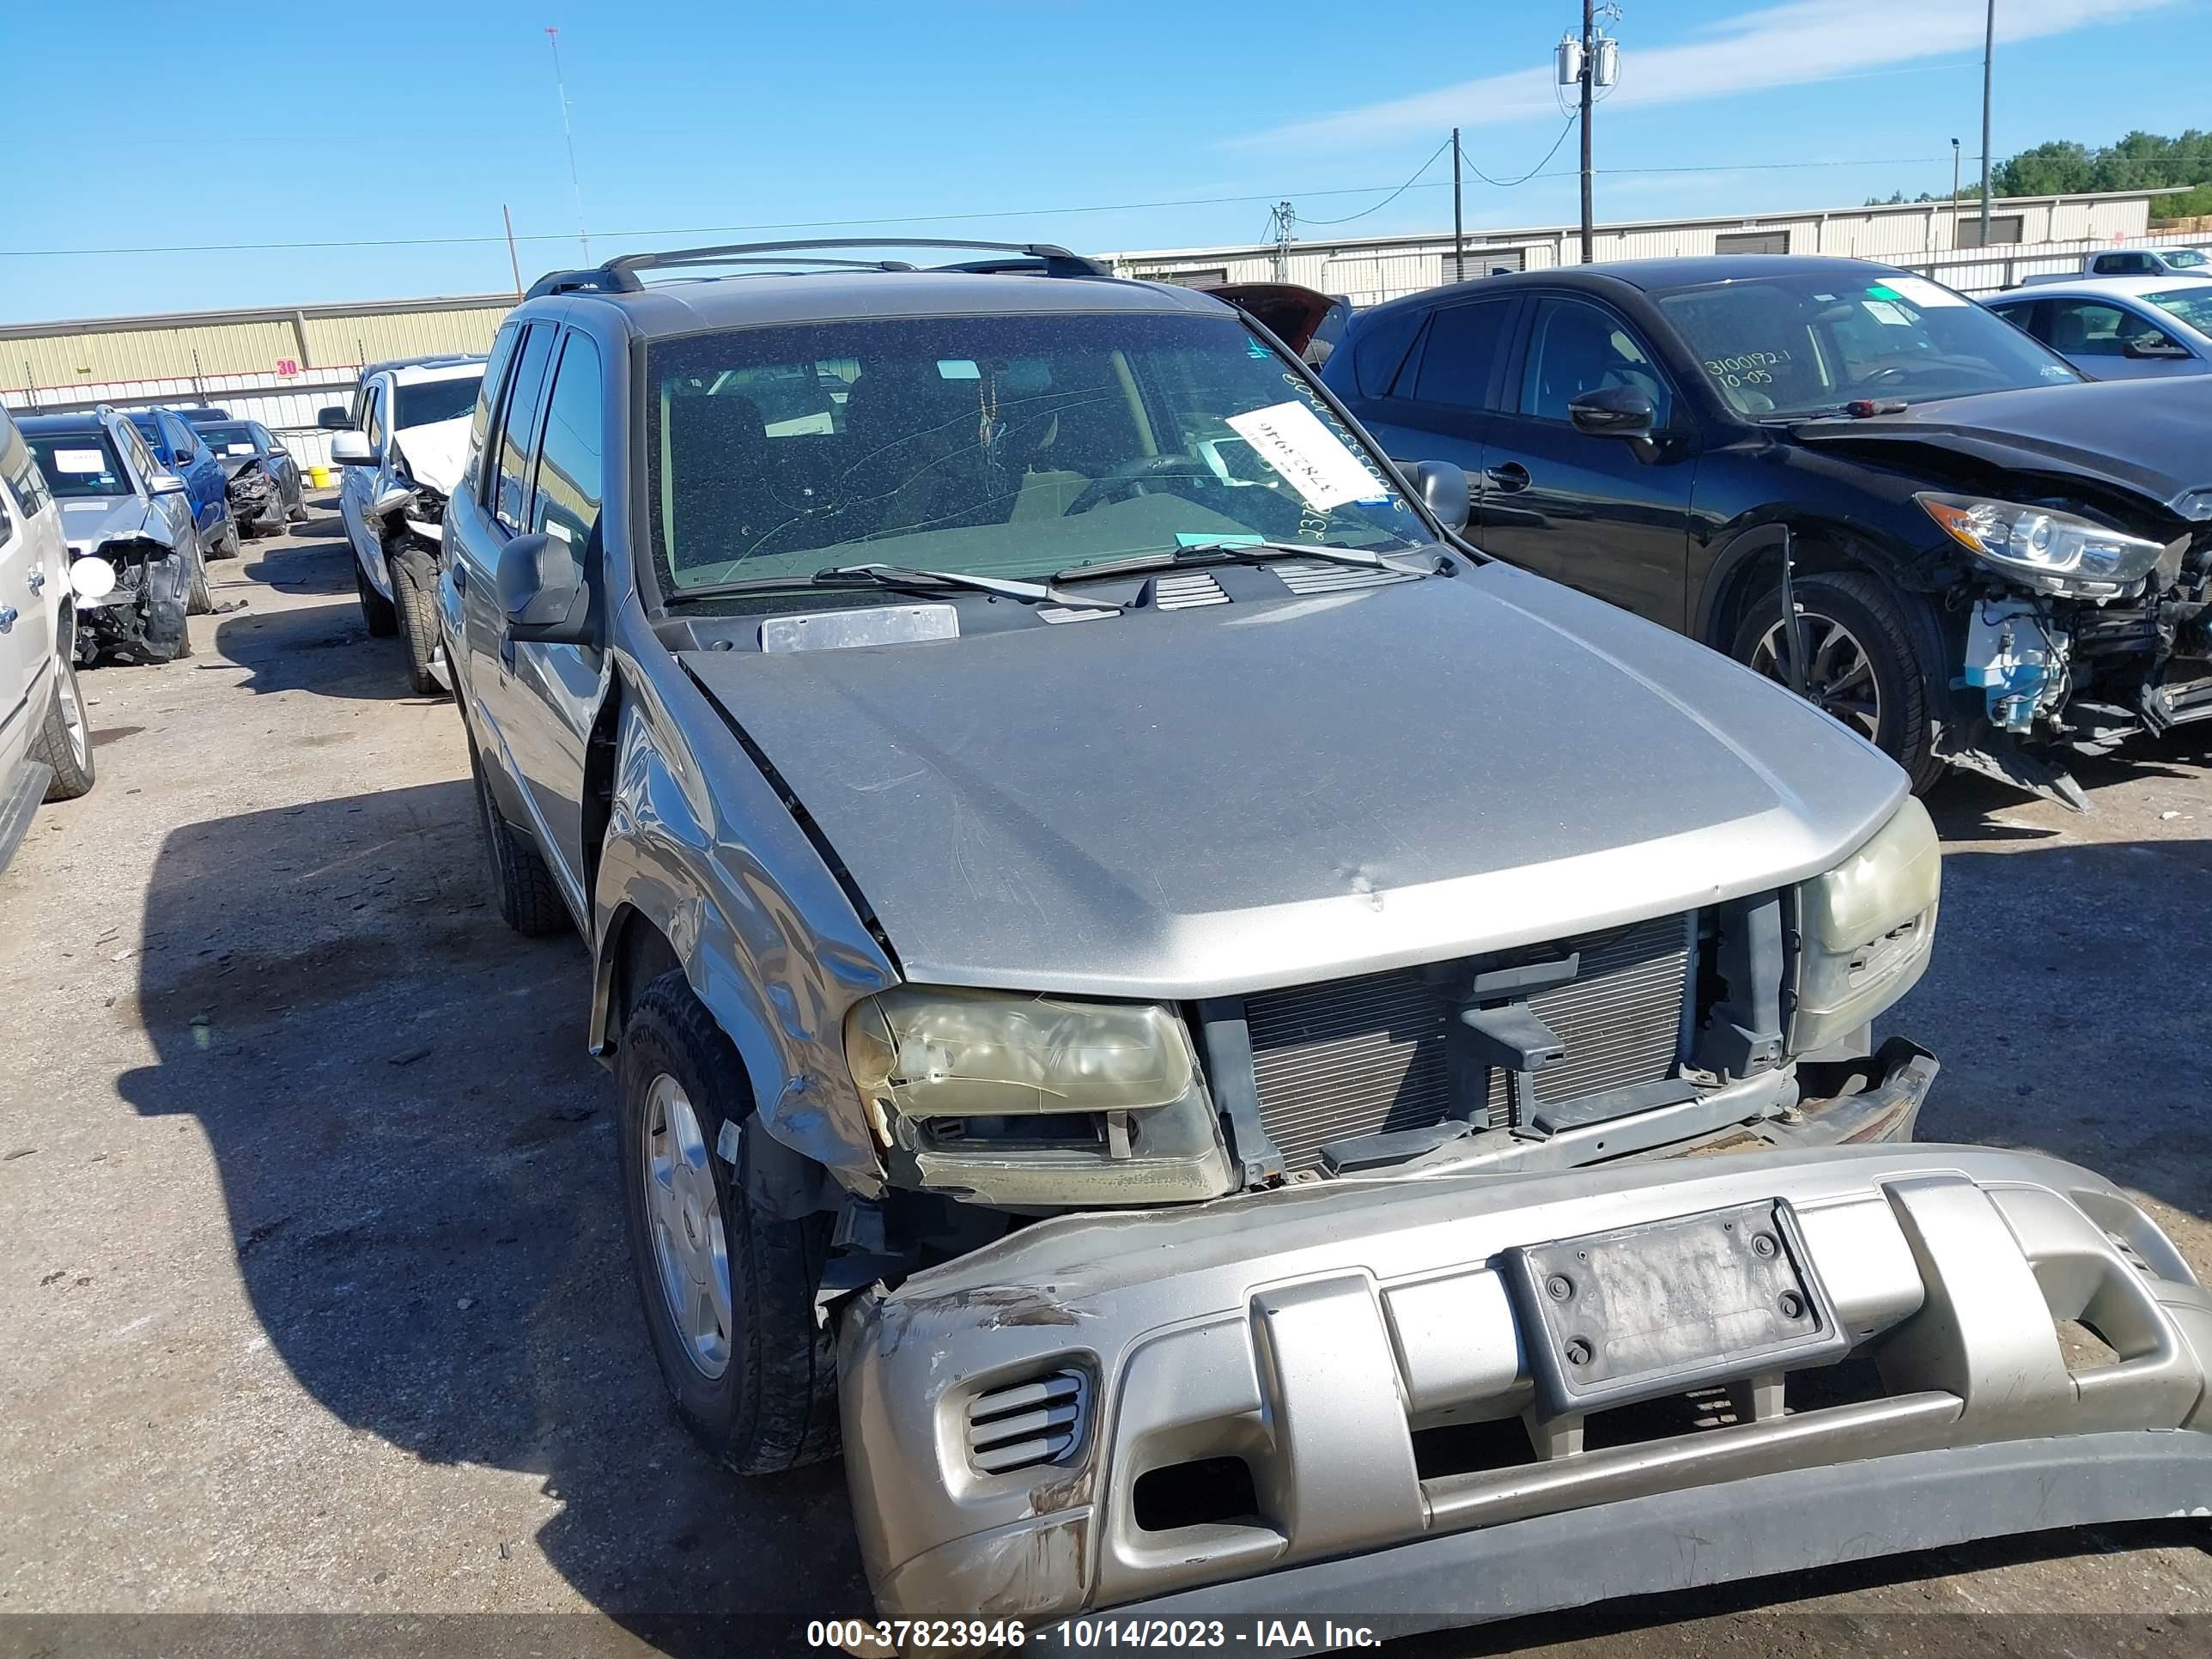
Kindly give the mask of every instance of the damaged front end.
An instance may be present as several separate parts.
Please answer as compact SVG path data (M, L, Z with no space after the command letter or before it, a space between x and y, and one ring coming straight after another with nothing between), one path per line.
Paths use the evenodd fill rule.
M1971 1148L1881 1146L1489 1177L1344 1181L1162 1213L1061 1216L856 1302L844 1319L839 1361L848 1473L870 1586L885 1614L1048 1621L1092 1612L1182 1617L1357 1615L1389 1636L2045 1528L2207 1512L2212 1503L2212 1300L2154 1222L2101 1177L2042 1156Z
M1996 508L1996 504L1923 496L1923 503L1957 538L1978 548L2011 580L1974 584L1967 593L1960 672L1954 683L1964 716L1942 751L1956 763L2081 805L2079 792L2046 750L2090 756L2106 753L2130 737L2212 716L2212 530L2191 527L2163 538L2131 535L2076 514L2053 509Z
M227 485L228 500L235 522L256 533L281 526L286 520L286 508L279 483L256 459L246 461L233 472Z
M102 662L160 664L187 653L186 611L190 579L185 558L167 543L143 533L106 539L82 554L72 549L70 573L76 621L73 635L76 666L89 667Z

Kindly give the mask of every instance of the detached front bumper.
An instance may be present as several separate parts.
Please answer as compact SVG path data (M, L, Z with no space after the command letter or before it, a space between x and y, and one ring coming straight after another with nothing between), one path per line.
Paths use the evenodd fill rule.
M840 1358L848 1464L869 1581L884 1613L1046 1620L1096 1609L1393 1617L1396 1630L1478 1620L2044 1527L2212 1511L2212 1302L2157 1227L2101 1177L2035 1154L1879 1144L1518 1175L1344 1179L1173 1212L1049 1219L849 1310ZM1746 1205L1772 1214L1814 1310L1778 1349L1771 1295L1735 1273L1647 1279L1641 1264L1716 1231ZM1632 1364L1641 1337L1695 1329L1696 1364ZM1570 1307L1598 1310L1594 1368L1562 1346ZM1626 1228L1666 1243L1608 1254L1595 1236ZM2111 1345L2101 1367L2084 1360L2077 1324ZM1559 1290L1583 1244L1590 1283ZM1565 1269L1546 1273L1541 1247L1565 1240Z

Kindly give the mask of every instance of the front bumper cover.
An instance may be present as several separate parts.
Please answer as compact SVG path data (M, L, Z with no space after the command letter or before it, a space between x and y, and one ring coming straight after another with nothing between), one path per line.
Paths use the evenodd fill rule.
M1413 1626L1468 1621L2044 1527L2206 1511L2212 1504L2212 1301L2148 1218L2101 1177L2043 1156L1972 1148L1872 1145L1523 1175L1344 1180L1174 1212L1054 1218L857 1304L846 1318L840 1358L848 1464L871 1588L886 1614L1050 1620L1102 1609L1419 1615ZM1587 1416L1543 1414L1532 1322L1500 1269L1516 1248L1782 1199L1851 1357L1816 1369L1742 1376ZM971 1417L1042 1381L1073 1434L1040 1426L1040 1461L1021 1468L971 1449ZM2094 1369L2061 1343L2074 1321L2096 1332L2117 1358Z

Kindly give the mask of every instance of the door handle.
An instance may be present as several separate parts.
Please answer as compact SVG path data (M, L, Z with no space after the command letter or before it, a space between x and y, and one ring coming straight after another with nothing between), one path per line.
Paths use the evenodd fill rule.
M465 594L467 587L466 568L458 558L451 562L450 566L453 585L457 594Z
M0 605L0 634L9 633L18 618L19 613L17 610L11 606Z
M41 592L46 581L46 577L42 565L33 565L30 570L27 577L27 584L34 594Z
M1486 469L1485 477L1502 493L1513 493L1527 489L1531 482L1531 477L1526 467L1516 462L1508 462Z

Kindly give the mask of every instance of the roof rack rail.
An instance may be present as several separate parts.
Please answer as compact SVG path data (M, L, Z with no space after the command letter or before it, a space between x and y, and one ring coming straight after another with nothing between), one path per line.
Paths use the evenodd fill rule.
M1113 274L1105 265L1056 245L896 237L845 238L723 245L621 256L594 268L551 271L528 289L527 298L574 293L635 293L644 289L638 272L705 265L773 267L805 266L829 270L938 270L1097 277ZM969 250L1005 256L928 268L895 259L859 259L806 253L806 250L872 248Z

